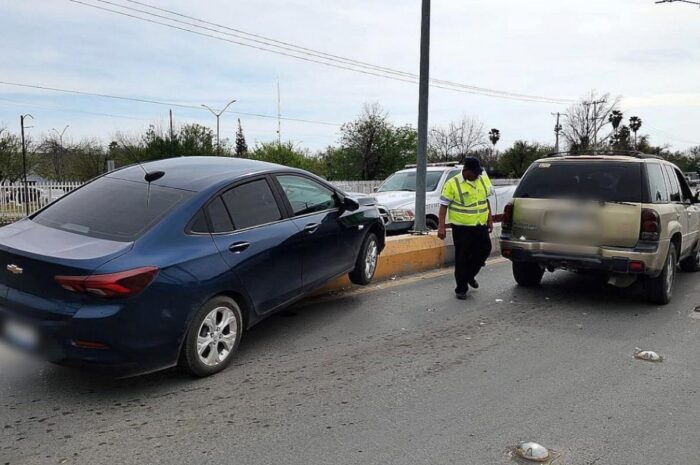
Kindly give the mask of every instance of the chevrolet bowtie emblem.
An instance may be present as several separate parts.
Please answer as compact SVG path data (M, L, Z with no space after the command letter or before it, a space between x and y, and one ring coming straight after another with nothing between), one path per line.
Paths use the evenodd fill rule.
M6 268L7 270L16 275L22 274L23 272L23 268L16 266L18 265L13 264L9 264Z

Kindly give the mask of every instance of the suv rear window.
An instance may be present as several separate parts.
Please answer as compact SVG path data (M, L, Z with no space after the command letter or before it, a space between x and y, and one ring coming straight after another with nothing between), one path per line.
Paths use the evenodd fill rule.
M40 224L58 229L96 238L126 242L134 241L181 203L194 194L188 191L150 185L150 194L146 183L102 177L61 198L56 202L34 216L32 220Z
M642 186L641 163L621 163L594 161L589 162L579 161L556 162L539 162L531 167L524 176L514 194L514 198L538 198L543 199L566 198L618 202L642 202Z

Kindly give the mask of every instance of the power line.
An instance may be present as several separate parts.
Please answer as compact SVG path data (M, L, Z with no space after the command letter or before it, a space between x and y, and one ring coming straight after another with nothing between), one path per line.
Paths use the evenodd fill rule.
M30 102L24 102L0 98L0 102L5 105L10 105L20 107L30 107L41 108L55 111L71 113L76 113L107 117L140 121L150 121L146 119L114 114L97 112L74 109L67 108L51 105L42 104Z
M655 2L656 4L667 3L679 2L691 4L700 6L700 2L688 0L660 0Z
M418 80L418 75L411 73L387 67L376 65L366 62L340 56L263 36L209 21L204 20L163 8L158 7L135 0L121 0L134 4L140 5L151 9L212 26L234 32L236 34L227 34L236 37L274 47L278 47L298 53L308 52L310 55L333 61L339 61L358 66ZM476 91L482 91L486 93L495 93L510 96L548 100L565 103L573 102L567 99L543 97L496 90L459 83L451 81L436 79L431 79L431 82L439 83L452 86L461 87ZM91 0L116 6L125 9L155 16L171 21L183 23L174 19L121 5L107 0ZM214 29L204 28L218 33L226 34ZM186 24L191 26L200 27L193 24L184 22Z
M364 74L413 84L417 84L418 76L408 73L337 56L267 38L263 41L242 37L238 31L225 26L193 18L193 20L218 27L236 31L238 35L229 33L122 5L106 0L92 0L127 10L196 28L202 30L195 30L184 27L89 3L79 0L68 0L74 3L126 17L230 43L297 59ZM569 99L561 99L514 93L478 87L444 80L434 79L431 86L448 90L497 98L530 102L561 104L573 102ZM186 18L191 17L160 8L150 7ZM235 40L212 34L208 32L234 37L240 40ZM285 43L284 47L269 42ZM131 0L125 0L141 5L145 4ZM246 40L254 43L240 42ZM252 35L256 37L264 37L257 35Z
M142 103L181 108L192 109L199 111L204 111L200 106L161 101L132 97L121 96L99 93L95 93L69 89L65 89L38 85L1 81L0 84L4 85L42 90L95 97L105 98ZM282 117L283 120L305 123L332 126L342 126L338 123L287 117ZM231 112L239 115L271 119L278 119L277 115L268 115L256 113L238 112Z

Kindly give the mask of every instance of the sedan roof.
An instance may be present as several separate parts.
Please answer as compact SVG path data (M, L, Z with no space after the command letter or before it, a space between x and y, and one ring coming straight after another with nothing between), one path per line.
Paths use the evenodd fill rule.
M148 172L163 171L165 175L151 183L155 185L199 192L207 188L225 181L233 181L243 176L282 170L289 171L298 171L293 168L275 164L254 160L226 157L208 157L193 156L166 159L127 166L107 174L108 177L146 183L144 170Z

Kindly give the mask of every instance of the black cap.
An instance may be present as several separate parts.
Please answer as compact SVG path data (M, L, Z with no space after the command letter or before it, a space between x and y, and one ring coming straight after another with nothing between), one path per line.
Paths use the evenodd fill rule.
M480 175L484 172L480 162L478 158L472 157L465 157L462 162L463 166L463 169L467 169L474 172L478 175Z

